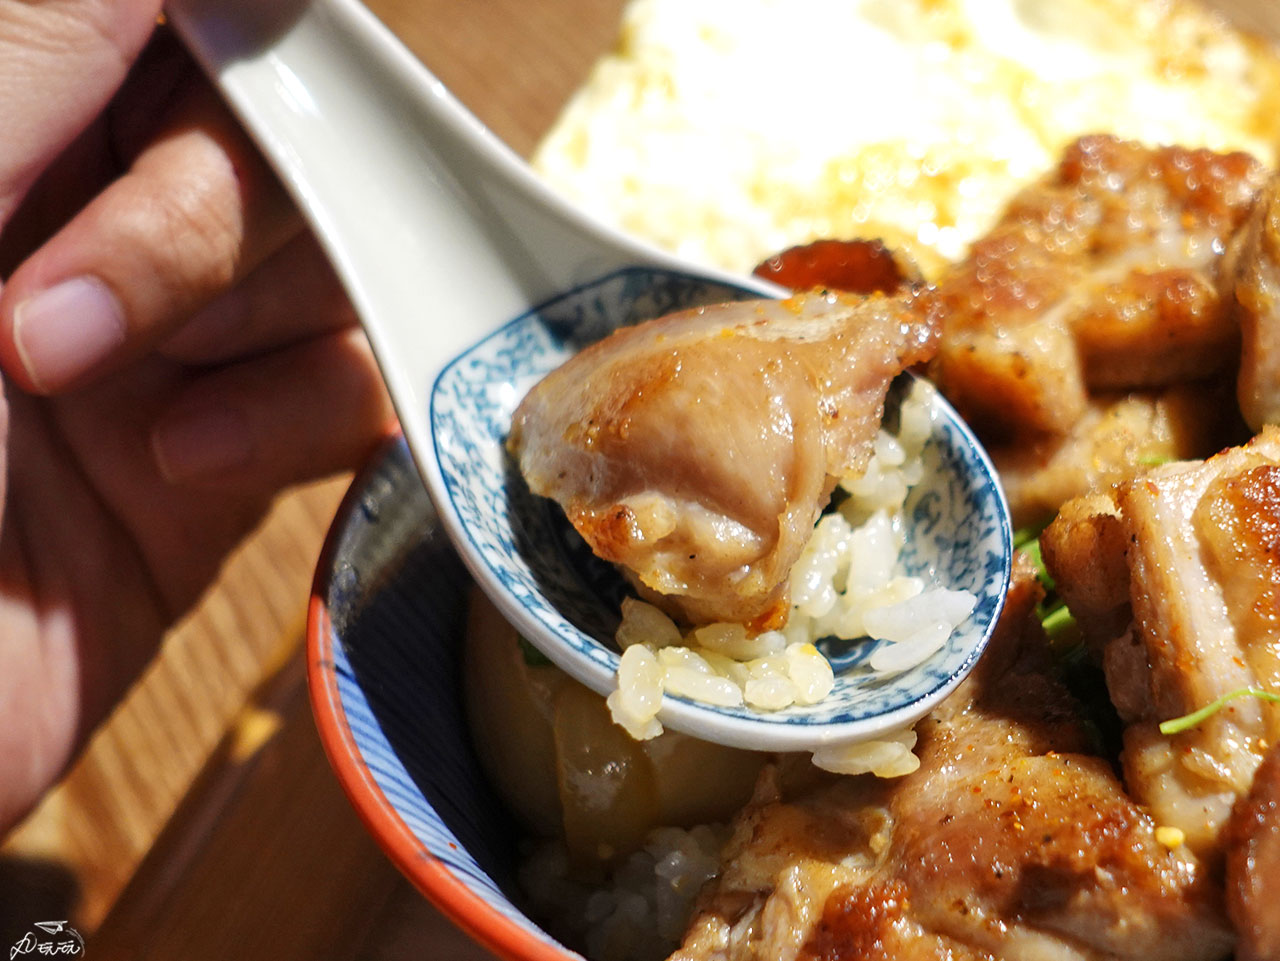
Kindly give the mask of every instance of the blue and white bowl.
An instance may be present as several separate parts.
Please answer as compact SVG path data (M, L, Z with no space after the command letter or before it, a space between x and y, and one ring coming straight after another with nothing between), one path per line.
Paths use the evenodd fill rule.
M487 783L471 744L462 699L462 646L470 581L439 524L402 438L395 440L360 474L340 509L323 552L310 603L307 637L309 690L318 731L336 776L368 829L394 863L444 913L483 945L509 961L568 961L579 957L540 929L518 906L514 882L515 823Z
M308 620L308 671L316 725L338 778L372 834L400 869L446 914L493 952L517 961L565 961L579 956L553 939L522 911L515 886L516 825L483 776L466 727L460 664L470 581L424 489L402 438L384 449L357 478L338 513L319 563ZM502 430L525 388L584 342L607 333L602 320L623 308L646 316L736 294L735 290L699 288L675 274L659 285L643 274L625 271L519 318L458 359L437 383L431 410L450 496L441 509L465 518L477 537L463 548L527 598L540 618L572 625L596 669L612 677L618 658L610 644L623 585L616 574L589 554L554 506L531 496L504 455ZM917 669L885 679L860 668L867 651L833 652L842 670L833 702L767 716L783 733L832 724L899 725L926 712L967 674L1001 608L1012 560L1007 510L987 457L954 413L941 419L925 453L939 469L913 501L905 560L909 572L932 571L940 583L977 594L979 606L944 650ZM759 747L741 739L759 720L721 714L727 742ZM661 719L673 727L703 705L669 697ZM890 398L891 411L906 383L900 380ZM499 519L510 517L515 543ZM479 406L485 417L464 416Z

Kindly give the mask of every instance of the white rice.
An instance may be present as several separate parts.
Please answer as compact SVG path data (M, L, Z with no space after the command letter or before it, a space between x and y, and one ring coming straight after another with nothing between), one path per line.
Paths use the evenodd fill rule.
M754 0L630 0L616 51L601 60L537 151L534 164L557 190L614 223L694 260L740 271L790 245L828 237L879 237L929 268L960 256L990 225L1018 186L1053 166L1063 146L1080 134L1104 131L1147 142L1248 150L1270 164L1277 142L1274 58L1199 8L1174 0Z
M932 428L931 386L917 381L901 405L897 432L879 431L870 465L862 475L840 482L847 496L835 510L823 515L791 574L792 608L784 628L751 636L741 624L715 623L683 631L657 607L635 599L625 599L616 639L622 651L617 688L607 699L614 721L639 740L655 737L664 730L657 718L664 693L729 707L745 705L762 712L821 703L834 688L833 668L814 643L826 637L854 640L864 637L884 642L862 669L885 675L908 671L942 649L953 631L971 614L977 598L970 592L951 590L905 574L900 563L906 528L904 508L911 488L923 477L922 451ZM814 764L837 772L897 776L915 769L914 736L908 728L863 745L837 745L814 754Z
M913 750L917 739L914 730L905 728L887 734L880 738L855 744L838 744L825 747L814 752L813 759L815 766L841 774L856 775L869 773L882 778L901 777L918 769L919 761Z
M518 879L534 914L545 919L547 927L566 943L581 945L592 961L649 961L667 956L677 947L687 925L695 897L707 881L719 874L721 849L729 831L724 825L702 825L689 829L662 827L649 832L642 847L609 871L603 884L574 879L564 843L553 841L537 842L522 860Z

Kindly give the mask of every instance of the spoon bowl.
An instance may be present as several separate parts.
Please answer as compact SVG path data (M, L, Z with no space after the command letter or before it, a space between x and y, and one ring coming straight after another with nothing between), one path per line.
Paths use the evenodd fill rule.
M445 530L472 574L516 628L563 670L602 694L613 688L618 657L609 640L618 618L620 579L578 544L553 505L533 497L514 474L502 448L513 410L527 388L581 346L622 325L698 304L782 293L770 283L691 266L595 222L554 195L356 0L263 4L258 0L177 0L168 7L172 22L289 188L341 277L370 338L415 461ZM717 742L759 749L794 750L871 737L919 718L960 681L976 659L999 614L1011 563L1008 515L991 465L968 429L943 400L935 398L935 433L926 452L932 469L916 504L907 554L909 573L930 573L946 586L975 592L980 604L937 656L890 679L869 674L852 661L843 665L833 697L816 706L766 714L711 706L668 696L659 719L672 727Z
M648 268L630 268L567 293L519 317L462 354L443 371L433 388L430 409L435 448L446 490L438 509L458 517L467 540L462 549L519 601L521 614L571 646L574 659L558 665L601 694L614 688L619 655L612 641L628 586L614 568L593 555L554 502L532 495L504 453L505 437L515 408L529 388L584 345L609 333L620 320L659 307L662 314L693 304L744 296L743 292L694 276ZM973 666L1003 605L1012 553L1007 510L993 467L969 429L938 393L930 392L934 428L924 450L925 477L913 490L906 507L906 543L901 557L905 573L976 595L976 608L941 650L910 670L887 676L865 666L880 642L817 642L836 668L835 688L821 703L768 712L717 706L667 694L658 718L665 725L715 742L748 749L794 751L870 739L919 719L951 691ZM885 407L890 418L913 379L906 373L893 384Z

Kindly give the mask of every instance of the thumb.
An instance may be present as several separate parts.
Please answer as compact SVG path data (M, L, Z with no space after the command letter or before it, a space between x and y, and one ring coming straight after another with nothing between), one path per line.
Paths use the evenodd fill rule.
M163 0L0 0L0 128L5 132L0 144L0 228L6 223L37 177L106 106L153 30Z

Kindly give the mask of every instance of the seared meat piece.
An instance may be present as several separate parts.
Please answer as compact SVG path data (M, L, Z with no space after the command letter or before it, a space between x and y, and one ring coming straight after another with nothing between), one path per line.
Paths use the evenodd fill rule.
M1071 499L1064 504L1053 522L1041 534L1039 542L1044 562L1049 571L1062 573L1061 580L1055 579L1055 589L1076 619L1084 639L1098 660L1112 647L1128 649L1129 645L1113 645L1109 643L1128 632L1132 622L1129 591L1130 581L1126 552L1128 537L1112 495L1100 492ZM1128 710L1116 703L1121 716L1137 716L1146 708ZM1110 691L1113 701L1128 688L1113 686ZM1141 705L1147 704L1143 688Z
M1199 382L1162 389L1091 397L1083 414L1064 436L1023 440L989 449L1009 502L1014 526L1043 526L1068 499L1107 487L1168 461L1203 457L1221 448L1232 400L1220 384Z
M755 798L735 819L733 836L722 853L723 872L702 894L683 944L670 961L792 961L817 927L828 897L840 886L867 883L873 874L874 850L885 843L889 815L883 805L883 793L861 778L842 779L783 802L781 777L771 769L758 785Z
M817 288L862 294L880 293L891 294L923 281L919 269L903 253L890 250L880 240L856 240L844 241L827 239L789 248L756 266L753 273L761 278L794 290L806 290Z
M1046 565L1095 648L1101 649L1111 698L1126 722L1124 764L1129 791L1151 809L1159 823L1182 829L1188 844L1201 853L1216 851L1234 802L1247 791L1266 746L1280 739L1280 708L1253 698L1238 698L1194 729L1168 737L1159 733L1158 722L1187 714L1232 691L1250 686L1280 691L1280 430L1270 428L1248 445L1223 452L1205 462L1168 465L1089 500L1068 504L1040 539Z
M1239 335L1231 310L1231 277L1224 255L1264 181L1264 168L1248 156L1171 147L1154 149L1104 136L1089 136L1069 147L1056 171L1019 194L992 231L973 246L970 256L944 276L938 287L945 307L942 345L934 366L934 379L964 415L989 437L1013 434L1066 434L1086 409L1087 392L1158 386L1206 376L1228 368L1235 360Z
M1280 744L1272 747L1256 773L1250 793L1236 806L1229 829L1226 877L1228 911L1237 928L1239 939L1235 955L1236 961L1274 961L1280 957Z
M1216 890L1190 852L1158 843L1150 816L1128 799L1106 761L1090 755L1078 706L1048 673L1044 637L1032 612L1040 594L1030 563L1023 556L996 636L970 679L917 727L920 769L896 781L846 777L788 796L774 781L741 816L725 854L726 872L704 893L686 941L673 960L864 961L912 958L1161 959L1222 958L1230 949L1232 936Z
M778 301L739 302L691 310L622 330L580 352L534 387L517 410L509 444L532 491L559 501L571 522L598 555L621 566L653 598L689 620L770 624L786 617L788 576L838 478L864 470L883 414L884 399L891 379L906 367L931 357L937 335L926 303L913 295L860 297L815 293Z
M1238 304L1237 312L1242 336L1242 352L1238 383L1238 395L1241 410L1250 426L1257 430L1267 423L1280 424L1280 176L1275 176L1266 187L1251 218L1240 255L1238 276L1235 291Z

